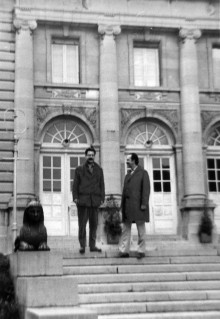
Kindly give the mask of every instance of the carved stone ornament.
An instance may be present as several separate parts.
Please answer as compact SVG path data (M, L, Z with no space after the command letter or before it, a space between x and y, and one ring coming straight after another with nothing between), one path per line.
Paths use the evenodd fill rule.
M75 106L73 110L78 113L84 116L85 116L88 121L89 122L90 122L93 127L96 128L97 122L97 113L96 108L87 108L83 107L75 108Z
M215 118L220 116L220 113L217 111L203 111L202 113L201 111L202 126L202 130L205 131L205 130L212 121Z
M15 28L18 33L20 33L20 30L28 31L29 29L31 35L33 31L37 28L37 24L36 20L23 20L15 18L13 22Z
M140 117L144 117L145 115L145 110L143 109L134 110L132 109L128 110L130 109L122 109L121 112L121 125L123 129L129 121L133 118L138 117L136 116Z
M129 94L134 95L134 99L137 100L144 100L142 99L149 101L167 101L167 93L159 92L134 92L136 93L131 93Z
M200 38L202 34L201 30L197 29L189 28L181 28L179 32L179 35L182 40L185 41L186 39L191 40L196 40Z
M168 120L171 125L175 130L177 133L178 131L178 111L176 110L154 110L152 114L156 117L158 116L156 115L161 115L163 117Z
M82 0L82 4L83 8L87 9L88 10L89 9L88 4L88 0Z
M42 122L44 122L45 119L50 112L50 108L46 105L41 105L43 106L38 106L36 110L37 124L38 128Z
M52 98L65 98L69 99L76 98L81 98L82 92L81 90L69 89L53 89L52 92Z
M119 35L121 32L121 27L118 25L112 25L100 24L98 27L98 32L102 35L106 35L110 36L115 35Z
M149 116L152 117L157 118L159 114L159 116L161 116L166 119L175 130L177 133L178 131L178 114L177 110L157 110L159 109L153 110L151 108ZM121 121L122 129L124 128L129 121L131 121L132 118L136 118L138 115L138 118L145 118L147 114L148 110L146 106L146 109L132 110L126 109L122 109L121 112Z
M95 128L96 128L97 122L97 112L95 107L75 107L69 104L62 104L64 105L52 106L44 105L38 106L36 111L37 119L37 123L38 127L43 123L48 115L49 114L53 114L53 112L57 111L61 114L68 115L73 115L77 113L85 117L91 125Z

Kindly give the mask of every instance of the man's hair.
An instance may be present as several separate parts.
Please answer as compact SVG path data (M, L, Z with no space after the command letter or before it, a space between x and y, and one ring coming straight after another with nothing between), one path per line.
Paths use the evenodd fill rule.
M131 160L135 162L136 165L140 164L139 163L139 159L137 154L136 153L132 153L130 154L131 156Z
M86 156L88 152L91 151L95 154L93 155L96 155L96 151L94 147L92 145L85 150L85 154Z

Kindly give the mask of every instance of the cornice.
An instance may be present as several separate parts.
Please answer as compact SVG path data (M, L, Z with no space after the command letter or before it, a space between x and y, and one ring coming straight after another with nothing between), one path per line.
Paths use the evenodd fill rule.
M74 24L100 25L105 24L114 26L119 25L122 27L145 27L177 29L186 28L206 30L220 30L219 21L218 17L214 18L204 17L197 17L194 19L188 19L184 16L179 15L178 17L163 15L150 15L144 14L116 13L102 12L86 10L62 10L62 15L59 9L48 10L47 8L31 8L15 7L15 16L19 19L28 20L33 19L39 22L55 22L60 23L64 22Z

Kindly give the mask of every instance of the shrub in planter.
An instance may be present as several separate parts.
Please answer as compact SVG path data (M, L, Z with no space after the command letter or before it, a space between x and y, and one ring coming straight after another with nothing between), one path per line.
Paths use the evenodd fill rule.
M18 306L16 303L15 298L14 288L12 278L11 278L9 269L10 269L9 263L9 259L5 256L2 254L0 254L0 318L5 319L19 319L19 315Z
M104 229L107 235L107 239L109 243L117 243L121 234L122 230L121 224L121 220L120 207L116 199L113 195L110 195L110 196L106 198L105 204L103 205L104 211Z

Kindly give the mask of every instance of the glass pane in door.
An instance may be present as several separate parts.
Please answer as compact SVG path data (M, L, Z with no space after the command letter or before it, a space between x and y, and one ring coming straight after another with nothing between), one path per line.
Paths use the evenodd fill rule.
M62 160L61 156L49 155L44 155L42 158L42 173L41 184L42 182L41 189L41 201L43 206L44 212L44 217L45 225L47 229L48 235L60 235L64 234L64 218L62 213L63 209L63 203L62 180Z
M218 157L211 157L207 159L207 174L208 182L209 198L213 201L216 206L214 210L214 221L217 228L218 232L220 231L220 158Z
M155 233L171 233L173 228L173 203L172 196L173 198L171 180L171 176L170 157L153 157L152 160L152 203L152 212L154 224L154 229Z
M74 156L69 156L69 184L68 195L69 193L68 200L68 204L69 202L68 209L68 216L69 220L68 223L69 229L68 231L69 235L74 236L78 236L78 223L77 212L77 208L75 204L72 199L72 187L75 175L75 171L76 167L83 164L85 160L85 157L83 156L76 155Z

